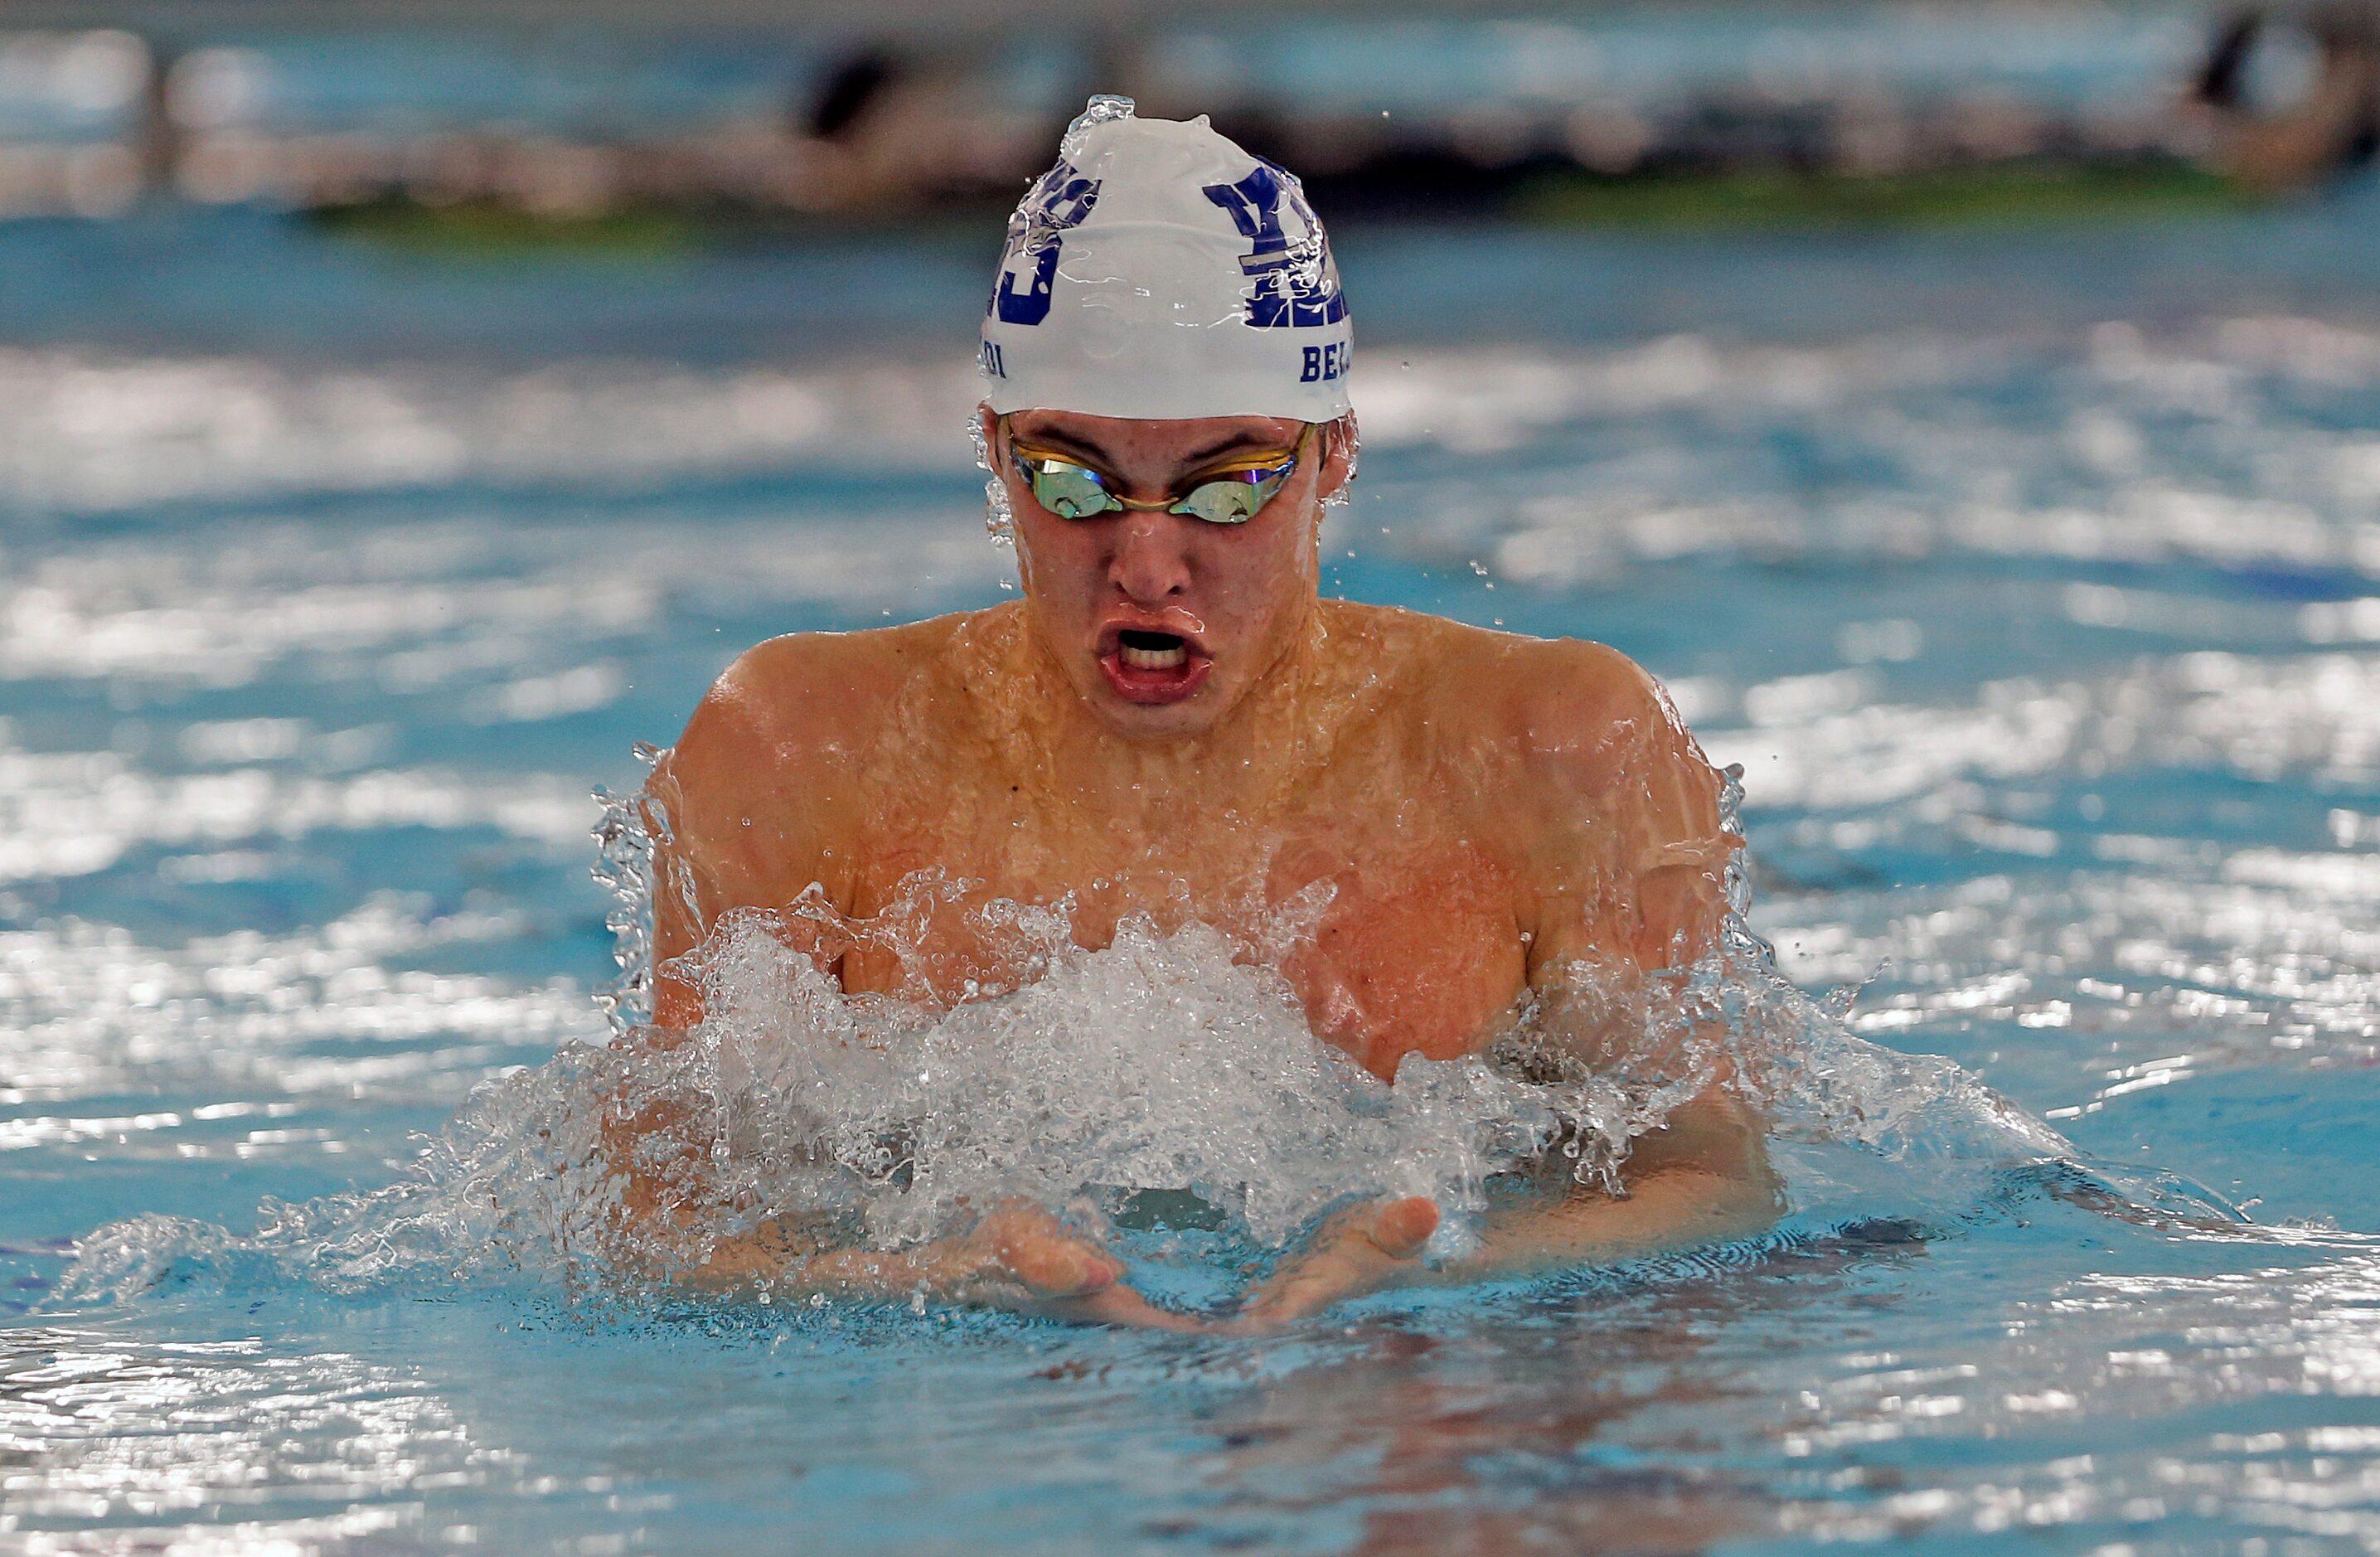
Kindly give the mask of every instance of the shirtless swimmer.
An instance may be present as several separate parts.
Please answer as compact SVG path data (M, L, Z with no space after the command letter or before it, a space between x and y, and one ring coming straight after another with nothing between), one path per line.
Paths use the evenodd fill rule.
M1586 1064L1621 1062L1635 1037L1609 995L1712 946L1725 908L1720 876L1739 840L1721 829L1718 780L1648 675L1608 647L1491 633L1427 615L1318 598L1321 514L1352 475L1351 333L1330 249L1295 181L1196 121L1147 120L1087 114L1014 218L982 342L982 432L1014 520L1023 598L981 611L875 631L782 637L748 651L718 680L650 790L673 824L658 854L656 1042L671 1043L701 1019L699 991L667 967L732 908L782 908L810 890L844 917L876 915L920 869L940 867L968 894L925 923L913 969L860 943L808 947L850 992L893 990L940 1004L1015 985L964 910L996 897L1042 905L1074 894L1073 937L1103 947L1126 915L1204 919L1282 967L1318 1034L1387 1080L1408 1052L1442 1060L1479 1051L1532 998L1547 1033ZM1468 1255L1425 1262L1440 1209L1422 1198L1360 1206L1336 1216L1243 1301L1235 1324L1276 1324L1369 1289L1576 1263L1750 1233L1777 1210L1757 1120L1714 1089L1633 1145L1620 1198L1571 1182L1498 1204ZM1042 1208L1009 1204L953 1238L893 1253L820 1247L814 1234L772 1221L697 1255L702 1284L985 1302L1087 1320L1192 1326L1124 1286L1121 1263ZM1287 952L1263 953L1262 924L1318 882L1329 895L1319 924ZM628 1209L651 1221L656 1189L631 1177Z

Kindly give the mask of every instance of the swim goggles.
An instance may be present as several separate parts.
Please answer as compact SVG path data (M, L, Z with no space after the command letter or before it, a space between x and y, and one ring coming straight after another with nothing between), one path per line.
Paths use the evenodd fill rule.
M1010 433L1010 455L1020 476L1026 481L1036 501L1051 514L1069 520L1089 518L1105 513L1164 511L1220 525L1241 525L1255 517L1291 477L1319 426L1309 422L1296 443L1285 455L1269 450L1235 458L1194 476L1190 486L1176 494L1154 500L1128 500L1113 489L1114 478L1069 456L1020 443ZM1002 431L1007 432L1007 418L1001 418Z

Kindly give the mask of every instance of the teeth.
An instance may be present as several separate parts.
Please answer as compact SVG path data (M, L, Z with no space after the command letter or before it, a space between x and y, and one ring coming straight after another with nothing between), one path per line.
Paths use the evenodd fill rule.
M1128 667L1146 670L1170 669L1183 664L1186 659L1186 648L1177 643L1172 647L1160 650L1141 649L1127 645L1120 648L1122 661Z

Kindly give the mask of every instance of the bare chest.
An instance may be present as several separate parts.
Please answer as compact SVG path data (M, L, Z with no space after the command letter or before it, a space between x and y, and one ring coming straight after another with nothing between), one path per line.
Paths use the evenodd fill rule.
M1449 1059L1477 1048L1512 1007L1526 977L1516 884L1490 839L1474 837L1450 809L1407 799L1392 813L1366 813L1360 806L1302 808L1270 820L1205 816L1120 822L1112 818L1058 815L999 804L996 796L932 809L893 808L854 859L848 908L878 931L853 941L839 967L846 990L894 992L941 1004L1014 987L1030 975L1034 934L1020 931L1013 905L1037 910L1038 934L1062 933L1087 951L1106 948L1128 916L1144 916L1166 933L1195 918L1223 931L1242 962L1270 964L1288 977L1316 1033L1386 1078L1407 1052Z

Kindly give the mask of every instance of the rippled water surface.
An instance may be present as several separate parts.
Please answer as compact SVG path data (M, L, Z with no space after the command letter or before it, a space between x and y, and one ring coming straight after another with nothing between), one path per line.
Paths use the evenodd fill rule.
M956 240L498 270L392 259L250 216L0 229L0 1550L987 1551L1678 1551L1911 1539L1962 1549L2380 1551L2380 205L2370 189L2327 205L2154 228L1714 244L1511 233L1346 232L1341 259L1365 333L1361 493L1328 532L1333 591L1620 645L1665 676L1717 760L1744 764L1760 931L1811 990L1866 979L1850 1030L1894 1050L1948 1055L2089 1155L2086 1172L1810 1157L1803 1211L1762 1243L1533 1284L1370 1301L1276 1339L1151 1338L955 1313L673 1307L594 1311L538 1283L315 1281L185 1234L137 1283L66 1286L77 1243L142 1214L269 1236L308 1201L395 1183L475 1088L604 1034L608 898L589 878L593 785L633 785L632 740L665 741L732 652L774 631L899 620L1001 598L962 421L984 245ZM2112 1213L2104 1189L2185 1174L2252 1220Z

